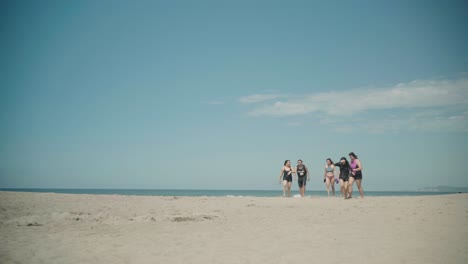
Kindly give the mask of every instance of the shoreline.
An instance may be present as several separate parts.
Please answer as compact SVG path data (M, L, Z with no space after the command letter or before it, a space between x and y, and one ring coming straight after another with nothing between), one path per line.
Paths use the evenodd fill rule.
M51 194L62 194L85 195L107 195L130 196L168 197L176 196L177 197L226 197L231 198L240 197L263 198L272 198L276 197L287 198L301 198L297 189L291 192L291 197L282 197L282 190L179 190L159 189L45 189L19 189L12 190L0 189L0 193L28 193ZM364 199L368 197L407 197L430 196L468 194L468 192L432 192L410 191L365 191ZM328 198L326 190L312 190L306 192L306 196L303 198ZM225 194L199 194L195 195L185 194L182 192L225 192ZM264 193L268 193L271 195L250 195L256 192ZM354 190L353 198L360 197L358 191ZM103 190L107 191L109 193L97 193L91 191L101 191ZM67 192L67 190L77 190L83 192ZM134 193L117 193L120 191L129 191ZM156 193L138 193L138 191L150 192L153 191ZM335 197L339 198L339 190L337 190ZM158 192L163 192L166 194L158 194ZM170 191L176 191L173 193ZM278 195L272 195L273 193Z

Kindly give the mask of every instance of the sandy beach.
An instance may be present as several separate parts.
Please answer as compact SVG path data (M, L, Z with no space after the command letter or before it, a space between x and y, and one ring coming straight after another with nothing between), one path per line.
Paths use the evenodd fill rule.
M363 200L356 198L345 201L338 198L315 197L305 198L209 197L173 197L71 194L0 192L0 263L393 263L466 263L468 259L468 194L408 197L368 197Z

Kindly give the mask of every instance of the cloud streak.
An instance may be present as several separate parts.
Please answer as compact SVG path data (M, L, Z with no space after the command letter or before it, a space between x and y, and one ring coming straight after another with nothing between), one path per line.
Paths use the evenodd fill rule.
M336 132L342 133L365 132L375 134L388 133L386 132L397 133L404 131L420 131L443 132L468 132L468 111L463 112L458 111L455 115L452 111L443 111L421 110L402 113L396 116L380 116L377 118L357 117L353 117L346 119L337 118L332 122L323 123Z
M386 88L364 89L356 89L340 92L332 92L303 95L302 97L288 98L286 96L284 100L258 105L248 113L252 116L290 116L321 112L332 116L341 115L353 115L360 112L373 110L396 109L405 109L438 107L458 105L468 105L468 78L453 80L419 80L407 83L402 83L392 87ZM240 99L251 103L256 103L277 98L281 96L261 95L258 94L244 97Z
M258 94L241 98L253 105L253 109L247 113L251 116L293 117L304 115L314 115L319 117L321 125L325 125L338 132L348 133L358 131L366 131L371 133L397 132L402 130L413 131L417 130L434 131L468 131L468 77L449 80L418 80L407 83L401 83L391 87L368 89L354 89L343 91L333 91L324 93L306 94L301 96L269 95L262 96ZM281 98L283 100L272 100Z
M239 102L246 104L249 104L262 102L271 100L276 99L280 96L279 95L273 94L256 94L252 95L246 96L239 98Z

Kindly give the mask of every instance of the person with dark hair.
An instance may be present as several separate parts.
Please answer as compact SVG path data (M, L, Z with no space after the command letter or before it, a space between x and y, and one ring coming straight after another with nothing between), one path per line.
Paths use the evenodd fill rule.
M306 186L306 182L310 180L310 177L308 168L304 165L302 160L300 158L297 162L296 172L298 181L299 189L301 197L304 197L305 195Z
M326 186L328 195L329 198L330 196L330 188L331 186L333 196L335 196L335 189L334 185L335 181L334 177L335 173L335 167L332 160L329 157L326 161L324 176L324 182L326 182Z
M343 194L344 199L348 199L348 185L350 170L350 166L348 161L345 157L341 157L340 162L334 164L337 168L338 166L340 170L340 174L339 176L341 193Z
M279 183L283 182L283 197L285 197L286 195L286 191L288 192L287 196L290 197L291 196L291 192L292 176L294 172L295 174L294 170L291 165L290 160L286 160L281 170L279 178Z
M362 170L363 168L361 163L357 156L354 152L350 152L349 155L351 162L350 167L351 171L349 183L348 189L349 187L349 198L351 198L352 194L353 184L355 180L357 186L360 193L361 198L364 198L364 192L362 186Z

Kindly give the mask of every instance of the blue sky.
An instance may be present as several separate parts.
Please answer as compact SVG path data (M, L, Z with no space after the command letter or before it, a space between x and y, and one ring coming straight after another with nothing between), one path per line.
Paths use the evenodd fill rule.
M468 186L463 164L468 152L468 45L466 4L462 1L76 1L3 1L0 10L0 88L0 187L109 188L279 189L277 178L284 159L303 159L312 171L311 189L324 189L321 180L325 158L337 160L351 151L359 155L364 167L363 188L370 190L410 190L433 185Z

